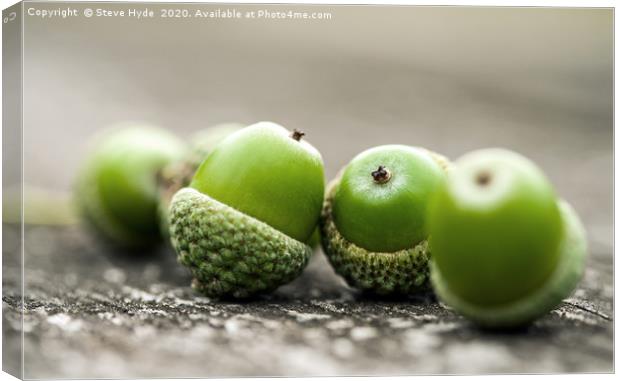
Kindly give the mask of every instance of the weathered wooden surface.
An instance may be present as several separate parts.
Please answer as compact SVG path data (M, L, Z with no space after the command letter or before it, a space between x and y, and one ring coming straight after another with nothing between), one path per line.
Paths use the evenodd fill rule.
M561 195L574 205L587 228L590 254L586 275L575 295L556 310L523 331L498 333L481 331L427 296L409 300L373 300L351 291L333 272L319 251L301 278L272 295L246 303L221 303L202 298L188 289L189 278L166 249L136 259L101 246L75 226L60 228L30 227L26 235L26 278L24 326L26 377L81 377L295 375L325 375L471 373L608 372L612 370L613 321L612 228L613 211L612 14L609 10L373 7L325 7L335 15L331 22L263 21L146 20L138 24L128 19L104 18L62 20L31 20L26 32L24 113L26 181L29 186L68 192L86 149L85 140L112 122L142 120L167 127L184 136L212 124L227 121L253 122L267 119L306 131L308 139L323 153L329 179L357 153L376 144L400 143L425 146L454 159L472 149L499 146L519 151L539 163ZM18 265L4 267L4 333L14 344L19 341ZM4 235L6 251L14 235Z
M33 244L27 260L24 327L26 376L35 378L88 377L171 377L345 375L387 375L453 373L607 372L612 370L612 284L611 261L595 257L591 259L585 278L575 295L554 311L527 328L513 332L490 332L480 330L435 301L432 295L406 300L375 300L353 292L332 271L321 252L317 252L302 277L270 296L242 303L213 301L195 294L188 287L187 273L175 263L173 252L162 250L140 258L128 258L125 253L109 253L74 228L63 229L33 228L28 234ZM13 293L18 267L5 268L4 323L5 333L14 344L19 338L19 298ZM72 243L61 252L49 252L59 241ZM36 241L48 243L36 247Z

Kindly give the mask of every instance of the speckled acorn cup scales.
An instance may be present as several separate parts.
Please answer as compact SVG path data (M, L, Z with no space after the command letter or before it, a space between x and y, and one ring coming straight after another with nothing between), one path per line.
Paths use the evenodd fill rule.
M335 271L345 279L350 286L371 294L382 295L404 296L423 292L431 290L429 264L431 251L427 240L422 241L414 247L394 252L372 252L356 245L342 236L335 225L332 212L333 199L341 179L343 170L328 184L320 221L321 241L324 252ZM443 156L429 151L434 160L446 171L450 166L449 160Z
M311 247L290 237L262 222L191 188L183 188L176 193L171 201L169 218L171 242L178 255L178 261L189 268L194 278L192 285L196 290L210 297L223 298L246 298L257 294L270 292L298 277L307 264L312 252Z

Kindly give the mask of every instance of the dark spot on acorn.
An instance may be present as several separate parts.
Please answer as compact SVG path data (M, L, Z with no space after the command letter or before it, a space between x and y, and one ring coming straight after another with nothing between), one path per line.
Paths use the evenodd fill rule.
M484 187L490 184L492 177L490 173L486 171L482 171L477 174L476 178L476 182L479 186Z
M300 141L303 136L305 136L305 133L297 129L294 129L290 136L295 140L298 141Z
M375 182L381 184L385 183L389 181L391 177L391 172L384 166L380 165L376 171L371 172L371 174Z

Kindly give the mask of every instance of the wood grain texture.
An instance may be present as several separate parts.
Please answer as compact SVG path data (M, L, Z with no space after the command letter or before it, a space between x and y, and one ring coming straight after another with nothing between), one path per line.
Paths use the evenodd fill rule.
M611 260L609 256L592 256L584 279L574 295L555 310L525 329L495 332L480 330L436 301L431 294L405 300L373 299L350 290L333 271L321 252L316 252L302 276L271 295L244 302L217 302L196 294L188 287L190 279L184 268L176 264L172 251L165 250L145 256L132 257L99 246L76 228L47 228L30 228L27 234L33 242L47 240L47 245L31 248L27 259L24 325L26 376L32 378L278 376L327 375L369 375L588 372L610 372L613 368L613 312ZM18 267L8 267L4 269L3 325L8 347L19 340L19 298L15 292Z

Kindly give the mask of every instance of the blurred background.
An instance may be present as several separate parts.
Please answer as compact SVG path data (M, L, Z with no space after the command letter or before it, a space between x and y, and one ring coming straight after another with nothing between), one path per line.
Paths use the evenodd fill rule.
M223 122L253 123L264 119L302 130L323 155L328 179L359 152L375 145L397 143L423 146L455 159L474 148L505 147L527 155L543 168L560 194L575 206L586 226L592 255L579 309L553 315L529 336L489 336L462 328L462 321L436 304L347 304L352 297L321 256L314 258L303 281L276 295L291 304L249 306L213 305L187 291L188 280L177 274L172 254L164 254L168 261L127 263L100 253L100 249L77 231L59 233L38 227L26 232L26 279L32 317L25 320L27 361L31 363L27 376L85 377L367 374L606 371L611 368L612 259L613 245L613 11L609 9L369 6L95 4L76 5L80 17L44 19L26 16L24 32L24 155L26 216L51 215L70 224L75 220L55 208L66 203L79 165L87 153L89 139L99 131L119 122L136 121L166 127L185 139L198 130ZM159 18L162 8L214 11L218 9L326 12L332 17L324 20ZM81 16L86 7L112 10L149 8L155 12L155 19ZM65 8L62 3L29 5L41 9ZM167 363L169 356L182 356L184 361Z
M168 128L185 137L198 130L220 122L235 121L246 123L269 120L307 132L307 139L323 153L327 177L331 177L356 154L371 146L393 142L424 146L456 159L467 151L483 147L506 147L520 152L536 161L547 173L561 195L573 203L586 222L593 244L612 245L612 10L605 9L519 8L242 5L186 5L191 14L196 10L236 9L242 11L263 9L330 12L330 20L144 19L105 17L54 19L26 17L24 71L24 153L26 185L67 192L87 148L85 142L97 131L119 122L140 121ZM146 8L120 4L105 4L108 9ZM147 5L157 14L166 5Z

